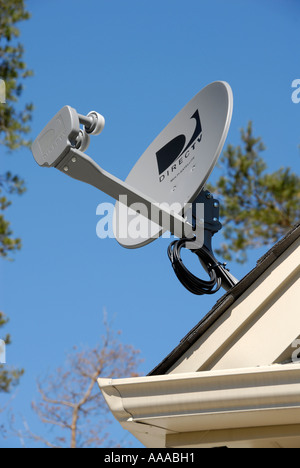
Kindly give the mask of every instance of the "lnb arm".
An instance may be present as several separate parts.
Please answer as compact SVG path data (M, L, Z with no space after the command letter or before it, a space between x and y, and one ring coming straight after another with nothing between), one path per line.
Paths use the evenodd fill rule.
M32 150L35 160L40 166L49 167L54 167L71 177L91 185L119 201L125 200L128 207L134 206L141 203L146 206L149 220L156 222L160 220L162 229L170 230L178 238L192 236L193 226L187 219L161 205L156 201L104 170L84 152L88 148L90 134L98 134L104 129L104 117L94 111L85 116L79 114L69 106L64 106L41 132L32 145ZM80 124L84 124L84 129L80 129Z

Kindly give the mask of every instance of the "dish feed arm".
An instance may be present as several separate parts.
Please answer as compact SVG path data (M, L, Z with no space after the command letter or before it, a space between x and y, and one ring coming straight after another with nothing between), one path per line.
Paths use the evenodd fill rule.
M115 199L134 209L136 203L145 205L147 209L146 213L149 220L160 224L162 228L170 231L174 235L179 238L193 236L193 225L187 219L159 204L159 203L101 168L94 160L84 153L89 143L89 134L99 134L104 126L104 118L96 112L92 112L85 117L69 106L65 106L59 111L38 136L32 146L32 153L37 163L44 167L54 167L69 176L93 186ZM80 124L84 124L84 131L80 128ZM201 240L197 237L197 242Z

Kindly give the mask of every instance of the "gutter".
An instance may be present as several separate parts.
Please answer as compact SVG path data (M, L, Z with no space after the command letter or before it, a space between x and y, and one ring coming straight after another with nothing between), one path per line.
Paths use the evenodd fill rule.
M98 384L111 411L118 421L147 447L165 447L168 436L181 433L241 428L290 425L300 424L300 364L276 365L262 367L211 371L120 379L99 379Z

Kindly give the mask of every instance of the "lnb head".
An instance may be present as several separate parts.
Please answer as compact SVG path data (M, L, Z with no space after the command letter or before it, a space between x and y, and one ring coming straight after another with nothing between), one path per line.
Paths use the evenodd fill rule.
M80 126L77 111L69 106L65 106L57 113L37 137L32 146L32 152L37 163L41 166L51 167L56 165L59 161L68 151L70 147L74 145L79 134Z
M65 106L58 112L37 137L32 146L32 152L37 163L41 166L50 167L57 166L61 159L67 154L71 147L77 148L83 152L87 149L89 141L89 134L98 135L103 130L105 121L103 116L94 111L90 112L87 117L77 113L76 110L69 106ZM84 124L84 130L80 129L80 124Z

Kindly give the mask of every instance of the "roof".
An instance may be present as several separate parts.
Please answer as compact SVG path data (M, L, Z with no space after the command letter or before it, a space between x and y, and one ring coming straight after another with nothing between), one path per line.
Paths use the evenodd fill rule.
M281 239L262 257L258 261L256 267L252 269L249 273L219 299L215 305L187 335L183 338L175 349L159 364L148 374L149 376L165 374L190 347L208 330L221 315L225 313L228 308L252 285L300 236L300 222L299 222Z

